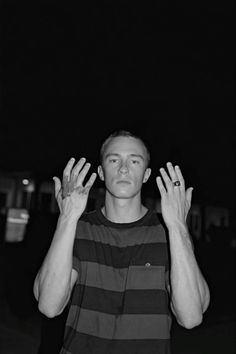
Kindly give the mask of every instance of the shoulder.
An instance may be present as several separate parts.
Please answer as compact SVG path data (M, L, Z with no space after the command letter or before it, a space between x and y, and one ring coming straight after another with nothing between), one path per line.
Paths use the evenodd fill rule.
M168 231L164 221L163 217L161 213L156 211L157 210L149 210L147 217L144 221L143 226L151 227L154 231L155 232L161 233L164 237L166 237L168 233Z
M165 224L161 213L153 209L149 209L148 214L147 212L147 217L143 220L146 225L149 226L154 226L163 225L164 228L165 226Z
M98 226L102 224L100 218L98 214L99 214L97 210L92 210L94 211L85 212L82 214L78 222L78 227L82 225L90 226L94 226L96 225Z

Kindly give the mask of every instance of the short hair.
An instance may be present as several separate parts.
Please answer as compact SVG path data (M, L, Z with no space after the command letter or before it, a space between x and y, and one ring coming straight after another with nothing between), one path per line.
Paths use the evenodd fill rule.
M100 162L102 165L104 153L107 146L113 138L120 137L129 137L134 138L140 141L143 145L145 147L147 160L147 167L149 166L150 162L150 153L146 142L144 142L144 140L138 136L134 134L129 131L123 130L118 130L109 135L105 140L102 145L100 151L100 156L99 154L100 160Z

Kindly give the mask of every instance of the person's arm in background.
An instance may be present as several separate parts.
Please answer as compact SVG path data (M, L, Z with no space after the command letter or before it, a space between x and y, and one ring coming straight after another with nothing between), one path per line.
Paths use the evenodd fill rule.
M34 281L34 293L35 297L38 302L38 307L41 312L48 317L54 317L61 313L67 304L78 275L76 271L72 268L73 248L76 231L77 223L86 207L89 192L96 178L96 173L92 174L84 187L83 184L84 180L90 167L89 163L85 163L85 159L83 158L73 167L75 160L71 158L63 172L63 180L62 185L58 178L54 176L55 188L55 193L60 211L56 229L49 249L40 269Z
M171 307L178 323L186 328L192 328L198 325L202 322L203 314L209 305L210 297L208 286L200 270L196 260L186 221L191 204L192 188L185 189L185 182L179 167L177 166L173 167L172 163L167 163L167 167L169 174L161 167L160 172L163 180L158 176L156 180L161 196L161 208L163 218L169 233L169 239L171 260L170 279L170 288L168 289L170 293ZM181 185L174 185L174 181L179 181Z

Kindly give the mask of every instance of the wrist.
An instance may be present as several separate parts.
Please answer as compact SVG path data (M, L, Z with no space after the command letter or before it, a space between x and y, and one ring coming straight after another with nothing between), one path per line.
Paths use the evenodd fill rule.
M64 212L60 213L58 220L61 223L68 223L66 222L73 223L77 223L81 215L72 213L62 213Z
M188 224L187 226L186 222L176 222L171 224L170 224L167 226L169 233L175 233L188 234L189 230L188 232Z

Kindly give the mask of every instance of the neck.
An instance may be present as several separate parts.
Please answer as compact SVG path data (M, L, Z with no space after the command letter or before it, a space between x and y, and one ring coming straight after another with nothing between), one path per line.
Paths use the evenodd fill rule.
M102 212L107 219L113 222L120 223L128 223L133 222L138 220L146 214L147 210L147 209L141 202L140 197L136 199L129 199L109 198L107 195L105 199L105 204L103 208L102 207Z

